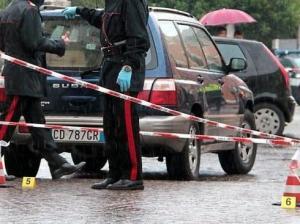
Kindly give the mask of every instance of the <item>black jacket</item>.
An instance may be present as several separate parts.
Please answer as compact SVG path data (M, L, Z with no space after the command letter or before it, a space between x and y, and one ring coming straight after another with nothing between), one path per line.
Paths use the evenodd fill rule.
M41 17L38 8L32 3L26 0L13 0L9 6L4 10L2 11L0 25L0 49L8 55L28 62L40 66L42 65L40 59L43 52L55 53L63 57L65 50L65 45L63 40L51 40L43 37L42 32ZM36 97L44 97L46 90L46 76L30 69L13 64L9 62L5 62L3 73L5 77L5 87L7 95L18 95Z
M105 7L104 11L99 11L94 9L82 8L77 8L77 13L92 25L97 27L101 30L101 34L100 38L102 47L107 47L117 42L126 40L125 46L120 58L119 55L114 62L118 64L116 66L121 68L124 65L130 65L133 69L130 91L138 91L142 90L145 76L145 55L150 46L147 30L148 12L148 6L145 0L105 0ZM115 83L118 71L118 69L114 69L114 71L104 71L102 75L104 80L105 80L104 85L109 88L113 88L113 84Z

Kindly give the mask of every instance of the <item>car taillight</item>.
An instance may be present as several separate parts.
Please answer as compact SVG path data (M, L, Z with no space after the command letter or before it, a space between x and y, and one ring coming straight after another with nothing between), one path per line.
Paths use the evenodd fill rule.
M149 100L149 97L153 81L154 80L147 80L147 78L144 82L144 84L143 91L139 92L138 96L136 97L139 99L147 101Z
M169 106L176 106L177 104L177 98L175 82L173 79L156 79L152 88L150 99L150 102L154 104Z
M265 46L264 47L269 55L270 55L276 64L279 68L282 75L285 81L285 86L288 87L289 87L290 83L289 82L289 77L288 73L284 67L281 63L279 59Z
M6 98L4 81L4 77L2 76L0 76L0 102L5 102Z
M150 90L144 90L140 92L139 93L137 97L139 99L143 100L148 101L149 96L150 92Z

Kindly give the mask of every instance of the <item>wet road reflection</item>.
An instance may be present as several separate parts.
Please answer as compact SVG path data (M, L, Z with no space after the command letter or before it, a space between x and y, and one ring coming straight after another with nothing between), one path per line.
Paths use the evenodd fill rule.
M205 223L299 223L300 217L300 209L287 210L271 205L275 202L279 202L282 195L287 173L287 165L295 150L275 149L269 147L260 149L253 171L248 175L241 176L237 175L231 176L225 175L218 163L216 155L203 155L199 181L168 181L165 165L152 159L144 159L145 191L124 191L94 190L90 189L90 185L99 180L85 177L53 181L47 178L47 167L43 165L44 173L40 172L36 190L21 190L21 179L11 182L14 188L7 189L0 189L0 223ZM106 172L104 171L97 176L102 179Z

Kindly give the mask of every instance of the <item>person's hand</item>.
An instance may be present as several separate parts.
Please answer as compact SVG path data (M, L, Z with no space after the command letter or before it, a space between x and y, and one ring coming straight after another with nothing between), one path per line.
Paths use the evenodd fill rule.
M125 92L130 88L132 72L130 66L127 66L127 69L126 66L124 66L119 73L116 83L117 81L117 84L119 84L121 92Z
M62 36L61 35L61 39L63 39L66 45L68 45L70 41L70 37L69 39L70 35L70 34L71 33L67 32Z
M76 11L77 7L66 7L62 12L62 13L65 17L67 19L74 19L76 14Z

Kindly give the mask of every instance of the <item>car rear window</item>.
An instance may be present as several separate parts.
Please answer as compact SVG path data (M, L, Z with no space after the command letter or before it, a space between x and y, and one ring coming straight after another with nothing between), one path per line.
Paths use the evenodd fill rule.
M62 18L55 19L47 20L46 19L44 29L46 35L52 39L59 39L63 37L68 39L68 43L66 47L66 51L64 57L59 57L53 54L47 54L47 67L55 69L69 69L76 68L80 70L83 70L100 67L101 60L103 56L101 51L101 47L99 37L99 30L91 26L87 22L80 20L69 20L67 21Z
M70 70L87 71L85 70L95 69L100 67L103 56L101 49L100 38L100 30L90 25L85 21L81 19L66 20L62 17L58 17L44 16L44 31L46 36L52 39L59 39L63 37L67 38L69 42L66 47L66 51L64 57L59 57L53 54L47 54L46 59L47 65L49 69ZM150 36L150 40L151 46L148 52L145 60L147 69L153 69L157 67L157 57L153 42L151 35Z
M251 56L251 57L254 62L258 75L272 73L276 72L279 69L276 63L265 49L264 50L264 45L261 43L254 43L250 42L248 43L244 43L244 45Z

